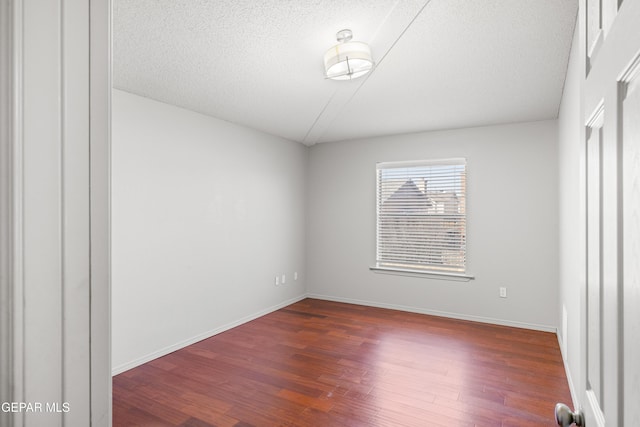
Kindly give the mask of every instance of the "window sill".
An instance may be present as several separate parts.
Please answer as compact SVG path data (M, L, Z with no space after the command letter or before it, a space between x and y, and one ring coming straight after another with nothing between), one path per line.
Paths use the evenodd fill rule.
M376 273L407 276L412 277L421 277L457 281L463 281L467 282L476 278L471 275L458 273L436 272L396 268L372 266L368 269Z

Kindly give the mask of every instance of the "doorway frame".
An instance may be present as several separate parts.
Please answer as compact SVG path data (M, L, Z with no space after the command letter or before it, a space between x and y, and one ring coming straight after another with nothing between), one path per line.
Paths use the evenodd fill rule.
M33 91L25 91L24 78L26 40L41 31L28 12L36 8L26 0L4 0L0 6L0 122L0 401L5 402L28 402L45 383L48 389L58 389L61 397L89 391L77 409L89 420L91 426L111 426L110 251L110 166L111 118L111 0L86 0L58 1L54 6L59 13L58 19L50 19L51 30L59 34L60 44L54 61L60 66L54 71L64 77L69 75L82 77L77 89L78 94L68 95L61 78L60 86L37 95L58 103L56 112L46 118L75 129L75 125L63 122L66 113L83 117L78 124L85 136L66 145L67 135L62 131L60 135L66 157L82 158L79 175L77 162L73 168L60 159L58 166L60 175L80 176L80 185L87 189L83 197L57 195L61 211L68 205L80 213L83 224L88 224L79 238L85 239L89 253L77 256L64 246L64 233L75 233L77 226L61 221L61 242L55 253L43 255L52 258L59 257L61 275L52 279L71 295L72 304L53 304L51 310L61 319L79 312L87 313L88 325L71 329L63 329L54 337L63 355L78 351L77 342L84 342L80 356L86 368L68 374L57 372L34 377L26 375L25 356L34 352L28 344L39 338L53 339L46 330L39 330L25 322L25 313L38 308L37 294L25 292L25 280L35 267L24 260L35 256L25 252L25 245L34 244L24 232L29 220L25 215L25 196L34 197L25 187L25 166L34 157L33 150L25 150L25 133L31 130L25 122L24 102L37 102ZM66 290L63 264L88 272L81 299L74 295L75 289ZM0 425L24 426L28 419L24 413L0 413ZM57 425L66 425L67 414L59 414L51 421ZM83 40L80 47L67 43L72 36ZM37 46L29 45L32 51L40 52Z

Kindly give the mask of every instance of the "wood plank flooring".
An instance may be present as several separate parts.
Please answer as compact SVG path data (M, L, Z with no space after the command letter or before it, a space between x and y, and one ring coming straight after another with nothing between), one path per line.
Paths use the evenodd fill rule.
M394 426L494 426L498 427L554 426L553 411L556 402L572 403L555 334L312 299L307 299L118 375L113 378L113 426L251 427L290 426Z

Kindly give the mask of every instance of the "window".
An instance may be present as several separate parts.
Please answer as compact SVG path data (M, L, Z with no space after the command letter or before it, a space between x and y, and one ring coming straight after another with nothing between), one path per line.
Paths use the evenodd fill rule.
M466 259L466 159L447 159L445 160L378 163L377 168L377 246L376 269L407 270L415 272L454 274L464 274Z

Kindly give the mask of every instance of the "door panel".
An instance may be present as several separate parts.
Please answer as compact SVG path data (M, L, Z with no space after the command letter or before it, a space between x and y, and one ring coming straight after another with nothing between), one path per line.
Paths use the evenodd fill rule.
M640 353L640 261L640 212L640 60L635 60L635 66L630 69L629 76L622 84L622 117L623 189L623 222L625 231L623 237L624 266L623 270L624 330L624 394L626 402L636 402L624 405L624 426L640 426L640 365L638 361Z
M619 4L622 2L618 0L602 0L602 26L605 37L609 31L614 21L618 11Z
M602 340L603 294L602 266L603 262L602 243L602 215L603 211L602 198L602 148L604 112L601 105L593 115L589 122L586 132L586 177L587 255L587 283L586 306L587 374L586 388L589 395L590 409L586 419L603 419L603 414L603 344Z
M586 0L587 8L587 26L586 30L587 46L587 56L590 64L593 64L600 44L602 40L602 0Z

